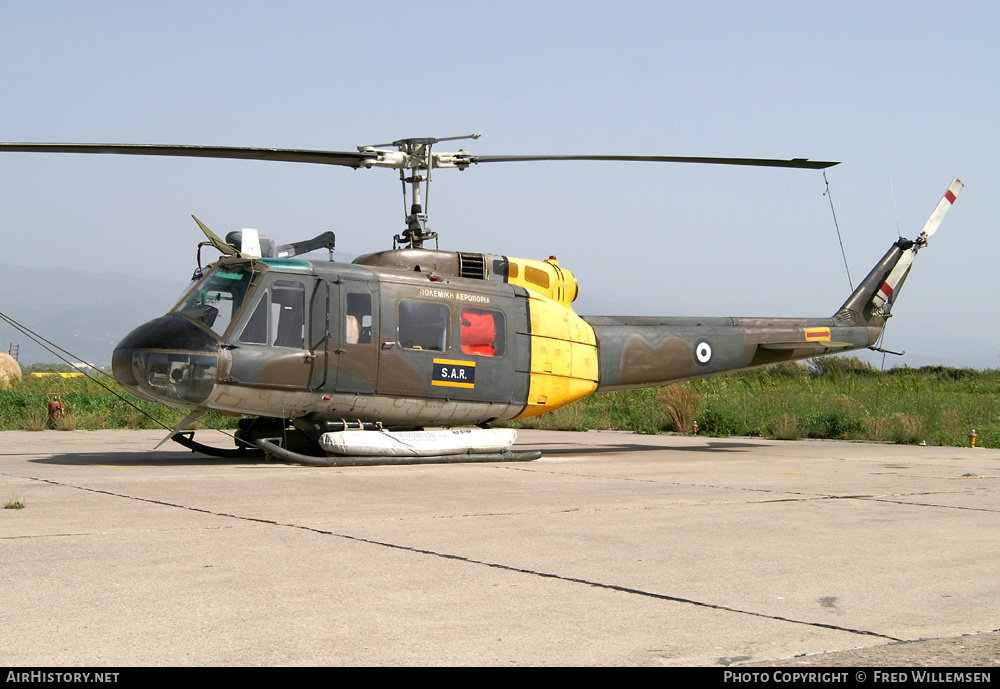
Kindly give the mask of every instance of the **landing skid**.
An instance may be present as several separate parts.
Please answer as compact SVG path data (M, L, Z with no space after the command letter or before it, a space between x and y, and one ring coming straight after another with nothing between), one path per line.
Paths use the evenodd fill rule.
M467 453L426 456L399 456L369 455L361 456L324 454L318 445L309 445L300 449L316 450L317 454L304 454L282 446L282 439L277 437L268 438L260 437L244 440L244 444L252 441L256 447L244 446L233 449L224 449L210 446L194 441L194 431L185 431L174 435L171 439L192 451L219 458L238 460L272 458L289 463L326 467L370 466L460 463L521 462L537 460L541 457L541 451L516 451L506 450L501 452ZM301 442L302 436L298 435L299 445L305 445Z
M266 455L264 451L256 447L243 446L233 449L226 449L218 448L202 444L193 440L194 435L194 431L187 431L178 433L172 436L172 440L193 451L219 458L234 459L247 459L262 458Z

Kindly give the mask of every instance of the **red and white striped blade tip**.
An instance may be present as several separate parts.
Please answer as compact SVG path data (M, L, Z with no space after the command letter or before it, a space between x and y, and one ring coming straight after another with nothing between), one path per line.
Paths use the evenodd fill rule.
M933 235L940 225L944 217L956 200L958 195L965 186L958 178L955 178L934 210L924 227L920 235L924 239L928 238Z

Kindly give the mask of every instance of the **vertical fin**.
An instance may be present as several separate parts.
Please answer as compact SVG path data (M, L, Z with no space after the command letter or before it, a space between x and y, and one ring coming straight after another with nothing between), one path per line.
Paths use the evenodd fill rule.
M884 308L887 304L891 305L895 292L902 283L911 266L917 250L915 243L909 248L904 250L901 256L872 298L875 308Z

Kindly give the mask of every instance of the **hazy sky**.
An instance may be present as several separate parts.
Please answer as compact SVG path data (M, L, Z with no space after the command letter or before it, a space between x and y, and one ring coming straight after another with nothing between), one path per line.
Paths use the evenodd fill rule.
M996 257L1000 177L997 115L1000 111L1000 3L880 2L340 2L51 2L7 0L0 5L0 135L6 141L162 143L348 150L410 136L442 137L481 132L482 139L454 144L482 155L576 153L807 158L844 161L826 173L855 285L898 236L915 237L954 176L967 186L930 245L918 258L887 327L886 347L908 351L888 364L1000 367ZM585 312L744 316L830 316L851 292L822 172L657 164L547 162L499 164L436 173L428 208L442 248L536 258L554 255L579 278ZM195 214L219 234L250 226L287 243L332 229L345 256L391 247L391 237L404 227L399 173L286 163L50 154L0 154L0 262L35 267L68 266L185 281L192 271L201 234L189 215Z

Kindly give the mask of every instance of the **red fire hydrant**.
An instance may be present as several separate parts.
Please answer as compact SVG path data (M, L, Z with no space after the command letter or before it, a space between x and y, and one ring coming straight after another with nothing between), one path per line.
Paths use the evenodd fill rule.
M62 420L65 415L65 409L61 399L60 393L47 393L47 397L49 401L48 406L48 425L53 428L58 420Z

